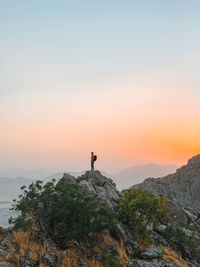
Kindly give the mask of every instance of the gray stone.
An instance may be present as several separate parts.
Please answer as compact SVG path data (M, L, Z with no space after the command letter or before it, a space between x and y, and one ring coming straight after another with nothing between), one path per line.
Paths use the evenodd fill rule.
M95 254L95 260L100 261L101 261L103 260L103 256L101 254L97 254L96 256Z
M71 183L76 184L77 182L75 177L67 173L64 173L62 179L63 180L67 182L67 183Z
M107 195L109 198L110 199L117 202L120 200L120 197L117 192L115 187L111 184L109 183L105 183L104 187L106 191Z
M142 258L147 259L153 259L162 257L163 253L161 250L154 248L147 248L141 255Z
M154 259L150 261L143 260L139 259L134 259L136 260L132 260L133 266L136 267L166 267L166 265L165 261L164 261L160 259Z
M127 267L134 267L134 266L133 262L129 262L127 265Z
M80 267L84 266L85 264L84 260L82 259L78 259L78 262L77 262Z
M116 187L115 183L109 178L107 178L100 173L99 171L95 170L93 171L87 171L81 176L76 179L79 185L86 187L89 190L93 192L101 199L103 204L105 204L113 210L116 205L119 201L120 199L120 195L117 190Z
M126 251L128 255L132 258L140 255L141 253L140 247L139 246L137 242L130 240L126 242Z
M84 187L88 190L94 193L95 195L96 193L96 192L94 188L89 182L85 180L81 180L79 183L79 185L80 185Z
M168 242L163 238L163 236L158 233L154 231L152 231L154 239L155 245L162 245L167 247L168 246Z
M123 238L125 242L128 241L129 237L128 239L128 236L125 231L123 227L122 229L122 226L118 223L116 226L117 237L118 235Z
M105 180L106 182L106 177L105 177L98 171L89 171L86 175L88 176L88 180L93 186L97 185L98 186L104 186Z
M48 254L44 254L42 257L42 259L43 263L51 267L56 267L58 260L58 258L55 253L52 253Z
M39 263L37 262L26 259L23 257L20 258L21 267L39 267Z
M13 246L12 245L9 239L7 238L5 238L1 243L2 246L5 247L9 248Z

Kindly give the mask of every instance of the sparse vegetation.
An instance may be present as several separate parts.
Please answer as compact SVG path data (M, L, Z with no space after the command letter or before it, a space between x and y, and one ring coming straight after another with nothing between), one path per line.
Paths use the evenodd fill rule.
M185 233L181 227L181 226L176 225L178 226L174 227L176 226L170 226L170 225L166 227L164 231L165 236L168 240L173 239L175 239L182 243L187 244L190 240L190 239Z
M127 228L133 232L136 238L140 239L143 238L147 238L148 234L149 234L148 227L154 228L158 226L162 220L166 218L168 214L168 210L167 206L165 202L165 196L157 196L150 191L146 191L142 189L134 189L124 193L121 199L119 206L117 210L117 216L123 226Z
M107 255L104 261L104 265L102 266L109 267L123 267L119 258L115 258L112 254L107 254Z
M114 214L107 206L101 204L100 200L90 192L80 186L73 184L69 184L61 180L56 184L54 179L43 186L42 182L40 181L33 183L27 188L24 186L21 188L23 193L19 196L19 200L13 205L13 209L19 213L18 218L10 218L10 222L15 230L20 229L27 230L28 226L31 224L37 225L40 232L44 232L53 238L56 243L60 246L64 246L67 239L74 238L79 240L91 232L99 233L106 229L112 229L116 220Z

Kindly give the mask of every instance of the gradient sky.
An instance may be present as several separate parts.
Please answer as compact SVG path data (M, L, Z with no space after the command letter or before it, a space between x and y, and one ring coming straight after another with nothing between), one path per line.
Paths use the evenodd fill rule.
M161 164L170 163L179 165L185 163L192 156L200 152L200 0L137 0L123 1L113 0L89 1L75 0L71 1L63 0L0 0L0 164L0 168L50 168L56 170L79 170L89 168L89 158L91 150L98 154L97 168L111 171L130 166L149 162Z

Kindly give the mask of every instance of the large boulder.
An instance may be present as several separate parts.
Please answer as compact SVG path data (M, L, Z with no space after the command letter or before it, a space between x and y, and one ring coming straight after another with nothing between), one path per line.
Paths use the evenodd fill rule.
M149 260L135 259L130 262L128 266L131 266L131 264L132 262L133 266L132 264L133 267L164 267L168 266L164 260L160 259L154 259L150 261Z
M67 173L64 173L62 178L61 179L68 183L72 184L76 184L77 182L75 177Z
M76 180L79 185L84 187L98 196L102 201L104 203L110 207L112 210L116 206L120 199L120 193L117 191L116 186L112 179L104 176L103 176L99 171L96 170L92 171L87 171L82 175L76 178L78 179Z
M155 248L147 248L141 255L142 258L146 259L150 259L161 258L163 254L164 253L160 250Z

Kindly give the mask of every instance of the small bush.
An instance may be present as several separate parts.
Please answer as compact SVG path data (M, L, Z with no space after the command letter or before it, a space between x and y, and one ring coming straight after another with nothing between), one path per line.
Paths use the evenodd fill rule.
M187 244L189 240L189 238L188 237L180 226L167 226L164 231L164 234L167 239L170 240L170 239L177 240L182 243Z
M148 230L148 226L154 228L158 226L162 220L166 218L168 214L168 210L167 206L165 202L165 196L157 196L150 191L146 191L142 189L135 190L134 189L130 191L125 192L120 201L119 206L117 210L117 216L121 223L130 230L132 230L136 238L142 238L147 237L149 232Z
M107 267L123 267L119 258L115 258L112 254L107 254L105 259L104 261L104 265L102 266Z
M81 239L91 232L100 232L106 229L111 229L115 223L115 218L113 212L107 207L101 204L100 200L90 192L77 185L69 184L62 180L61 180L56 184L54 179L43 186L41 180L31 184L28 188L22 187L22 193L19 197L19 200L14 204L12 209L18 212L19 216L16 218L10 218L9 222L13 225L13 229L22 229L26 230L31 223L38 225L39 229L50 235L57 243L64 245L65 241L70 238Z
M194 223L189 225L187 228L188 229L195 232L196 233L200 235L200 222L198 221Z

